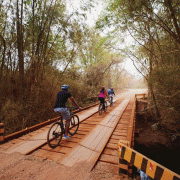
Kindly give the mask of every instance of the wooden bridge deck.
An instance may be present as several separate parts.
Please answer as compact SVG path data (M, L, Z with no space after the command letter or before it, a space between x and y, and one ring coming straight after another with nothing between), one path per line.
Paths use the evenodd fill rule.
M106 171L111 171L118 175L118 142L120 139L125 141L132 140L132 131L133 129L130 121L133 110L132 111L133 106L132 105L134 101L134 94L129 94L127 93L115 98L117 99L113 107L108 107L108 111L100 116L97 112L98 112L98 105L78 113L76 114L79 116L81 123L77 134L72 137L71 141L62 141L58 147L52 150L46 143L47 139L46 139L50 124L40 129L13 140L7 142L1 145L0 146L0 153L11 154L17 152L24 155L31 153L33 156L42 157L46 159L50 159L61 165L68 167L73 167L82 162L88 163L90 165L88 170L91 171L94 167L94 169L102 171L102 165L107 168Z

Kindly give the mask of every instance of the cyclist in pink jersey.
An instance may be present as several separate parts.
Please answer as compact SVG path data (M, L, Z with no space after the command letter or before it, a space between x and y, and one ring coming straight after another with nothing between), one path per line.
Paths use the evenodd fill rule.
M106 91L104 86L102 86L101 89L100 93L98 97L98 99L99 99L102 104L103 102L103 110L105 110L105 103L104 105L105 101L105 97L106 95L109 99L109 96Z

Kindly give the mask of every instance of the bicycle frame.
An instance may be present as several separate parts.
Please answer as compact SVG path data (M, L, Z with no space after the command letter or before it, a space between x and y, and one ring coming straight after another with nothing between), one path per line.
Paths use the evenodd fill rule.
M113 103L113 95L109 95L109 99L110 107Z
M63 119L61 115L61 113L59 113L60 115L60 120L55 122L55 123L52 124L48 132L47 137L47 141L48 145L52 148L54 148L58 146L63 136L64 133L65 135L66 123L67 122L63 123ZM70 122L75 126L72 126L72 130L70 130L71 128L69 130L69 134L72 135L76 134L77 131L79 126L79 118L78 116L73 114L72 111L72 109L77 109L74 107L66 107L70 109L69 111L71 116ZM56 140L55 146L53 143L51 145L51 141L54 140ZM76 124L75 122L77 122L77 126ZM76 127L75 129L73 128ZM53 129L54 128L56 129Z

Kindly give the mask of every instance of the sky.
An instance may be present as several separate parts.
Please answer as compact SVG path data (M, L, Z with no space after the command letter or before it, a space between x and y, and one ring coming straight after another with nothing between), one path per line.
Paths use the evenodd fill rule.
M96 2L97 4L93 9L92 7L91 12L88 12L86 13L87 17L87 24L92 27L95 25L95 21L99 18L98 17L105 6L105 4L103 4L101 0L99 0ZM67 6L68 11L74 11L78 9L79 9L80 5L85 4L86 6L89 2L89 0L69 0ZM137 71L132 62L133 61L129 59L128 57L124 63L123 61L123 65L126 70L133 75L139 78L140 77L141 77L140 73ZM127 44L129 40L129 45L132 41L132 38L128 37L130 38L126 38L126 42Z

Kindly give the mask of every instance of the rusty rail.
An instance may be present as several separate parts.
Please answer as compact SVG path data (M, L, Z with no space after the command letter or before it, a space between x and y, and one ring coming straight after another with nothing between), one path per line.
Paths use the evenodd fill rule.
M3 137L3 140L0 142L3 143L13 139L17 138L26 134L32 132L41 128L54 122L58 120L59 116L58 117L51 119L41 123L28 128L22 130L11 134ZM97 105L98 104L100 103L95 103L95 104L85 107L80 110L76 110L72 112L75 113L76 113L87 109Z

